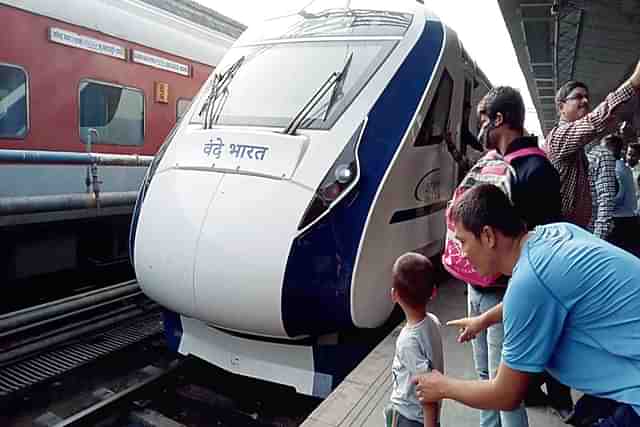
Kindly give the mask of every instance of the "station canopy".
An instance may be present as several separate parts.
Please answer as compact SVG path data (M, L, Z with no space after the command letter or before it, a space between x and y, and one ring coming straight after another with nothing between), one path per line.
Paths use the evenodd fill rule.
M558 0L552 1L530 0L498 0L501 9L515 48L520 66L526 79L544 134L548 132L557 122L557 113L554 99L556 91L561 85L570 80L582 81L589 86L592 106L596 106L611 91L628 78L640 58L640 0ZM622 119L628 121L637 132L640 128L640 101L627 105L621 113Z

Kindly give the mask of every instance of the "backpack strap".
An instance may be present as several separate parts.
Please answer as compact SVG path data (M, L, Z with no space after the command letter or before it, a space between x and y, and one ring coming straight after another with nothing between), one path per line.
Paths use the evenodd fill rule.
M526 156L535 155L547 158L546 152L540 148L536 147L530 147L528 148L524 148L513 152L504 156L504 160L508 163L510 163L514 160L518 158Z

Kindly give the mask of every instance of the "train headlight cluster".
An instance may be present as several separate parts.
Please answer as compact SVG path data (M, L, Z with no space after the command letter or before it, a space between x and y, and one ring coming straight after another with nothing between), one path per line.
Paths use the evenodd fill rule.
M307 208L298 227L301 230L318 220L328 212L333 205L337 203L357 184L359 177L359 169L357 155L357 147L362 134L365 122L363 122L356 130L337 159L320 184L311 202Z

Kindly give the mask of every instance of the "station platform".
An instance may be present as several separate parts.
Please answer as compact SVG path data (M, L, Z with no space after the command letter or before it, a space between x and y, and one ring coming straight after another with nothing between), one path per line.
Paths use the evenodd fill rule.
M391 389L391 367L396 340L401 326L391 332L317 408L302 425L302 427L333 427L362 426L369 427L384 426L382 411L388 401ZM472 356L471 343L460 344L456 342L457 328L443 326L445 369L447 374L458 378L469 379L476 378ZM440 286L438 296L428 309L439 317L442 323L466 315L466 287L459 281L451 280ZM443 404L441 415L441 426L477 427L479 423L479 411L447 399ZM566 425L546 408L527 408L530 427L560 427Z

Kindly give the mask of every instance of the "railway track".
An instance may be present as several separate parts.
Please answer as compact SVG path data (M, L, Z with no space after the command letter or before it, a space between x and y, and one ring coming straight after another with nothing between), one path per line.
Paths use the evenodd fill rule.
M134 280L0 316L0 425L16 427L29 426L170 426L271 426L286 427L299 425L320 401L297 394L293 389L231 374L192 358L180 358L167 350L162 334L161 309L143 295Z
M122 417L120 412L126 409L127 406L133 405L136 399L149 394L167 384L173 379L172 374L180 367L180 362L176 361L165 369L159 369L152 373L145 379L119 392L114 394L95 404L55 424L56 427L68 427L91 426L95 425L99 423L103 425L118 422Z
M163 368L144 367L144 378L67 417L49 425L59 427L100 426L104 427L127 426L198 427L203 426L238 427L291 427L299 425L318 404L320 400L298 395L291 389L229 374L211 367L193 358L184 358Z
M29 401L22 402L23 411L13 408L7 416L0 415L0 425L8 427L36 426L41 427L92 426L111 427L134 426L179 427L183 426L254 427L262 426L281 427L299 426L319 403L318 399L298 395L291 389L234 375L221 371L193 358L183 358L171 360L161 358L146 366L130 370L133 359L138 359L138 365L153 362L153 348L152 349L121 352L119 356L104 359L94 364L90 370L86 367L64 377L59 385L52 387L48 395L40 398L34 395ZM103 372L102 378L97 381L86 379ZM73 385L81 380L87 382L81 387L74 389Z
M130 345L161 334L162 324L159 307L144 296L134 280L77 295L60 300L1 315L0 320L0 408L5 408L29 392L32 387L55 380L78 368Z

